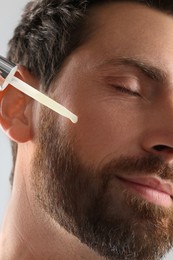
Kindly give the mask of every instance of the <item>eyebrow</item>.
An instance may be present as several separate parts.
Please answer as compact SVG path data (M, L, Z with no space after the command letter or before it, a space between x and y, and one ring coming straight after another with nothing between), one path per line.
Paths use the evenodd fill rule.
M161 70L161 69L149 64L148 62L140 60L140 59L128 57L119 57L121 58L116 58L108 60L107 60L100 66L109 65L115 66L122 65L126 65L134 67L141 71L146 76L151 79L162 83L166 81L167 76L165 71Z

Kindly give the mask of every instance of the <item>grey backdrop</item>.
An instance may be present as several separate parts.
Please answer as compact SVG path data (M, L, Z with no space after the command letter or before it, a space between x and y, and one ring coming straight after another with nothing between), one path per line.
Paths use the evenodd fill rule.
M28 1L29 0L0 0L1 5L0 24L0 54L5 56L6 53L8 40L9 40L18 21L19 21L21 12L23 8ZM10 196L9 174L10 174L12 164L11 159L11 155L10 144L8 139L3 132L3 131L0 130L0 224L2 223L4 214L8 204L8 200ZM167 260L172 260L173 258L173 252L172 252L164 259Z

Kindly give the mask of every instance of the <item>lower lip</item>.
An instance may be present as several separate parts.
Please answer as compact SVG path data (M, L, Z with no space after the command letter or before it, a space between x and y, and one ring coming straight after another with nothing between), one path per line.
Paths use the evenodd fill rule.
M136 194L140 196L149 202L159 206L170 207L172 206L172 200L170 196L170 195L147 186L132 182L119 178L118 178L125 186Z

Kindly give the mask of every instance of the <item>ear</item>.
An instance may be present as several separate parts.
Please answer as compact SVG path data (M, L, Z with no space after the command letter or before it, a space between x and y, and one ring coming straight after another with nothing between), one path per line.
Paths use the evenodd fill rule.
M5 132L9 137L9 138L18 143L22 143L31 140L33 136L32 125L32 110L33 100L29 97L13 87L13 86L9 85L1 94L0 99L0 122L1 126ZM38 87L38 81L27 69L22 66L19 66L15 76L19 78L34 87Z

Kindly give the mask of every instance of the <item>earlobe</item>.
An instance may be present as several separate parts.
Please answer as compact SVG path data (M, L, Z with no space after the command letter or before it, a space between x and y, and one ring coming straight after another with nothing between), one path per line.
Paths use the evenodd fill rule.
M18 143L21 143L26 142L32 139L33 135L32 128L32 99L13 87L14 86L8 86L6 90L4 91L3 96L1 93L0 108L0 122L1 126L5 132L9 137L9 138ZM22 69L22 70L18 72L14 75L30 84L35 85L35 80L33 77L33 82L30 81L32 81L32 77L26 69Z

